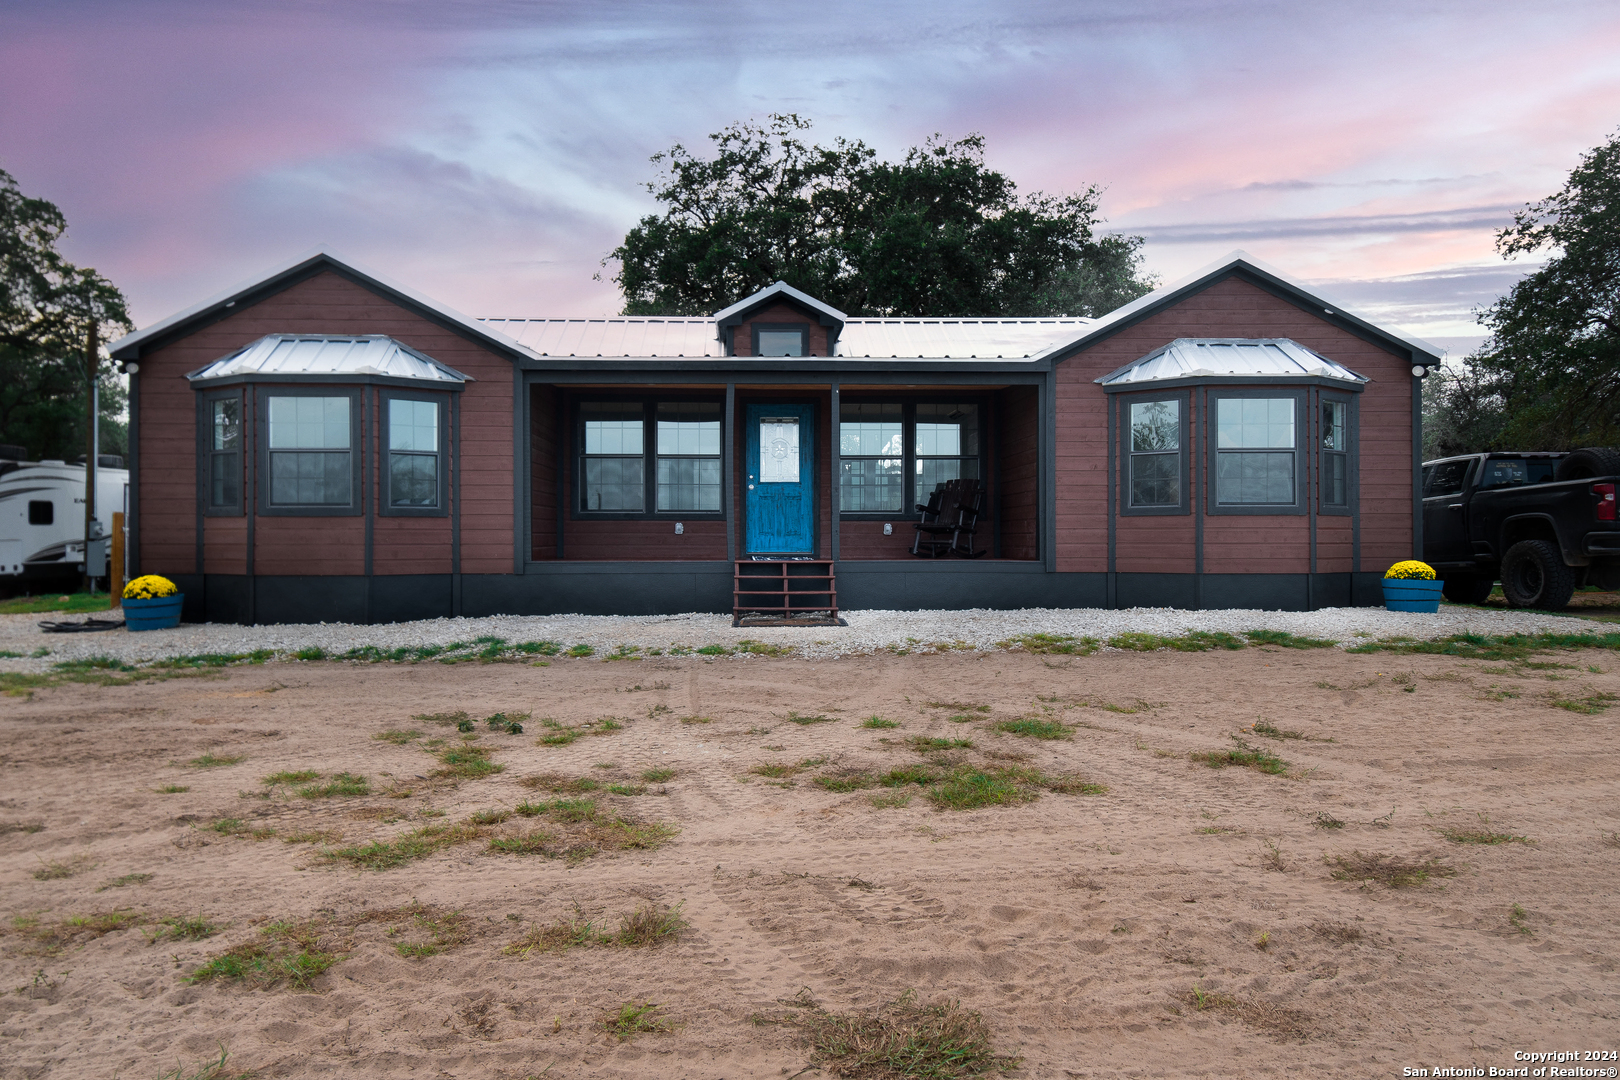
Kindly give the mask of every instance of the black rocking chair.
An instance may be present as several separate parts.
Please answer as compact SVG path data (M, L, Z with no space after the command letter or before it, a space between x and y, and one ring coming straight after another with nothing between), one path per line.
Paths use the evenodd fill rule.
M915 506L923 518L914 525L916 533L911 552L914 556L935 558L950 554L966 558L977 558L985 554L985 550L974 550L973 541L982 510L984 494L977 479L953 479L944 482L931 494L927 503Z

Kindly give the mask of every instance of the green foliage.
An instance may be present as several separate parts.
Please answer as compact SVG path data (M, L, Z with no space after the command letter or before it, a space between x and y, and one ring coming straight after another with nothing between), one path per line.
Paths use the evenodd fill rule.
M1192 761L1201 762L1212 768L1221 768L1230 766L1251 768L1269 775L1285 775L1289 767L1288 763L1264 749L1252 746L1240 737L1233 736L1234 748L1226 750L1196 753L1188 755Z
M1559 450L1620 444L1620 133L1585 154L1557 193L1525 207L1497 237L1497 250L1506 259L1545 251L1551 256L1478 317L1492 336L1465 366L1424 389L1434 434L1426 444L1437 456L1492 449Z
M0 614L36 614L54 612L76 613L107 611L111 601L107 593L76 592L71 594L52 593L44 596L22 597L0 601ZM13 656L22 656L14 652Z
M1432 654L1491 661L1520 660L1536 654L1558 649L1588 648L1620 650L1620 631L1597 634L1576 634L1543 632L1534 634L1489 635L1459 634L1434 639L1420 640L1398 637L1382 639L1350 647L1346 651L1352 653Z
M865 143L838 138L830 147L808 145L796 136L812 125L794 115L772 115L765 126L740 122L710 136L716 155L704 160L679 144L651 159L662 174L646 187L666 209L661 216L645 216L606 259L619 265L613 279L623 292L627 315L707 315L780 279L854 316L973 316L1100 315L1149 291L1151 283L1139 275L1141 237L1097 236L1099 188L1091 187L1073 196L1019 195L1009 177L985 167L982 135L952 141L936 136L895 162L881 161Z
M1129 632L1107 639L1107 645L1113 648L1130 651L1148 651L1169 650L1185 652L1200 652L1218 648L1229 650L1239 650L1244 648L1246 643L1243 639L1225 632L1189 631L1179 636L1170 636L1139 632Z
M1022 718L1013 720L1001 721L995 725L997 730L1020 736L1046 740L1062 740L1071 739L1073 735L1072 729L1057 721L1032 718Z
M211 958L188 975L185 980L192 983L213 982L240 982L259 987L269 987L284 981L296 989L309 989L313 980L342 959L343 954L323 945L321 927L313 922L298 924L278 922L264 928L259 939L241 944Z
M899 722L874 715L862 722L861 727L867 729L885 729L896 728L900 726Z
M370 794L369 780L365 777L344 772L336 775L324 784L311 784L296 788L296 795L308 799L341 796L362 796Z
M674 1026L662 1017L654 1014L663 1006L648 1002L627 1002L605 1016L601 1024L622 1042L643 1034L668 1032L674 1030Z

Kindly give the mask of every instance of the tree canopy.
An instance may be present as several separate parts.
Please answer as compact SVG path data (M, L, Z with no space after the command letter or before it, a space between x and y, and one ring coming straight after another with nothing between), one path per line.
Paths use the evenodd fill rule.
M1154 284L1140 272L1142 238L1097 234L1099 188L1068 195L1019 194L1012 179L985 166L983 137L974 134L955 141L936 136L897 162L882 161L864 142L837 138L831 146L811 145L796 136L812 125L794 115L772 115L766 124L737 123L711 136L715 156L703 159L679 144L651 158L662 174L646 186L666 210L643 218L603 263L617 262L616 281L631 315L707 315L781 279L853 316L988 317L1099 315L1150 291Z
M1583 446L1620 444L1620 138L1620 133L1585 154L1560 191L1524 208L1497 237L1496 248L1505 259L1546 250L1551 257L1478 316L1491 337L1459 370L1446 373L1427 388L1431 452L1443 455L1491 449L1560 450Z
M0 169L0 443L22 445L35 458L71 458L84 453L89 368L85 355L88 331L94 326L101 341L132 327L121 292L93 269L75 267L56 248L68 226L62 212L47 200L24 196L12 175ZM125 426L112 419L124 410L125 392L109 366L96 357L96 371L101 387L101 432L104 452L125 453Z

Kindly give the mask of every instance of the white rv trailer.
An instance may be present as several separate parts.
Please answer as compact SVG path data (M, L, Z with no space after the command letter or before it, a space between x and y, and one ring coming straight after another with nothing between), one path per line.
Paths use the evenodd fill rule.
M0 460L0 591L14 593L34 586L59 588L71 585L71 579L85 572L85 467L58 460L35 462ZM129 477L127 469L97 466L96 515L102 537L111 537L112 513L125 510ZM105 561L102 557L100 575L106 575Z

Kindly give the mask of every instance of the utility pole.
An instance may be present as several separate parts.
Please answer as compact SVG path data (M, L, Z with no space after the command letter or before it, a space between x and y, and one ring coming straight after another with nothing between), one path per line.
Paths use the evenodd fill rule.
M86 338L85 361L87 380L87 417L84 546L83 551L85 571L84 585L85 591L93 591L95 581L92 576L91 549L96 521L96 489L99 412L99 354L98 327L93 313Z

